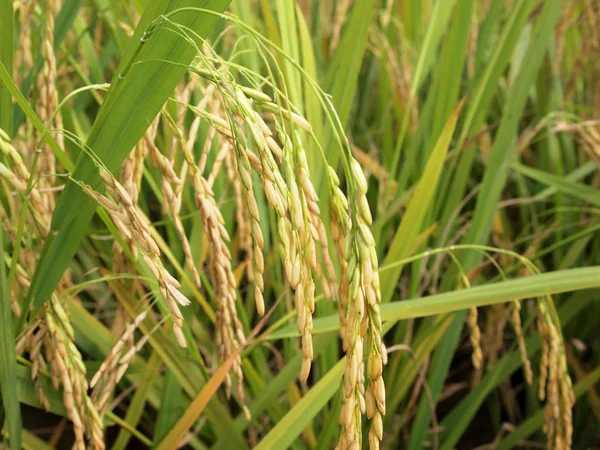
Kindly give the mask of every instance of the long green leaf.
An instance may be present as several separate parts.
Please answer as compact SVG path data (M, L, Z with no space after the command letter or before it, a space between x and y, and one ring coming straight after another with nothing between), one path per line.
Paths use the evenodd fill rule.
M181 415L182 411L181 403L182 397L182 386L178 383L176 375L172 371L168 371L165 376L165 380L160 407L154 426L154 437L153 448L156 448L159 442L161 442L177 422L177 418Z
M16 359L14 331L13 320L9 293L7 284L6 267L3 258L0 262L0 394L9 432L10 445L12 450L17 450L21 448L21 418L19 402L16 391L17 381L16 368L17 364ZM0 224L0 255L4 255L4 224ZM0 430L3 424L0 421Z
M524 59L527 63L522 65L518 76L508 94L507 102L503 114L503 118L497 133L483 180L481 190L478 196L472 225L469 232L464 241L473 244L480 244L487 243L491 230L495 211L507 178L510 160L514 155L514 151L507 150L515 147L519 121L531 87L542 62L543 57L551 39L554 35L554 27L560 14L562 1L558 0L549 0L544 5L532 39ZM461 261L467 270L473 267L482 256L473 253L465 255L466 259Z
M592 288L600 286L600 266L592 266L551 272L478 286L467 289L443 293L417 299L399 301L381 305L381 318L385 321L395 321L449 313L474 307L479 307L526 298L530 298ZM314 319L313 333L320 333L336 330L339 326L339 319L337 315ZM294 326L287 326L267 337L271 340L299 336Z
M279 421L254 449L257 450L269 450L274 449L283 450L289 447L306 427L312 419L325 405L333 396L339 387L341 371L345 363L345 358L343 358L290 410L283 419Z
M14 42L13 31L13 17L12 0L0 0L0 62L2 62L10 73L12 73L13 63L13 46ZM13 133L13 121L11 101L11 95L5 88L4 83L0 82L0 128L4 130L10 137Z
M570 181L566 178L516 163L511 167L521 174L555 189L556 191L565 193L583 201L587 202L600 208L600 191L591 187L578 183Z
M397 136L393 160L390 170L391 177L396 178L401 154L409 124L411 107L415 100L416 95L428 72L434 60L434 54L444 33L447 21L449 20L455 1L449 0L448 1L438 2L436 4L429 22L423 44L414 72L405 110L403 115L398 138Z
M535 2L528 0L519 0L512 5L512 10L494 51L480 78L474 91L470 96L461 132L457 144L459 148L463 146L469 135L479 130L486 116L485 112L488 108L499 83L500 78L510 60L511 55ZM468 175L471 169L475 154L476 145L472 145L452 159L448 175L443 182L440 199L442 212L441 222L446 224L462 199L469 179Z
M414 248L414 243L421 230L425 216L435 195L438 181L443 168L445 159L462 105L462 101L452 114L441 133L429 159L424 172L409 204L406 212L390 246L384 264L389 264L407 257ZM385 304L391 300L398 280L401 274L403 266L398 266L381 274L382 300Z
M168 30L159 29L143 43L141 39L153 21L168 11L187 6L193 6L223 12L230 0L204 0L200 3L189 0L172 1L164 0L151 3L146 10L133 36L112 82L111 87L94 123L87 144L110 171L115 172L156 116L178 82L186 71L185 66L191 62L196 50L180 36ZM29 294L34 300L34 305L39 306L49 297L71 261L87 231L87 226L94 213L95 205L74 182L69 182L60 197L53 215L50 238L46 242L33 279ZM186 10L173 19L191 28L201 36L206 37L217 20L216 16ZM93 161L89 156L81 154L72 177L100 189L100 177ZM178 64L170 64L159 60L172 62Z

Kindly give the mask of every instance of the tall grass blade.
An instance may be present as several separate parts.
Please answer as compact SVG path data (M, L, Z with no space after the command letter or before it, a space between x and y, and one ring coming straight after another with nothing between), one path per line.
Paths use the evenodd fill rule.
M529 92L549 44L550 40L554 35L554 29L560 13L562 1L556 0L550 0L544 4L525 57L526 64L521 65L520 72L507 95L507 102L504 108L503 118L497 133L488 163L488 169L485 173L475 209L473 223L464 241L473 244L481 244L487 242L491 231L494 213L507 177L510 159L514 156L514 151L506 151L515 146L518 122L527 99ZM463 262L467 269L472 268L480 256L471 252Z
M523 175L546 185L552 188L556 191L564 193L600 208L600 192L594 188L583 184L570 181L567 178L515 163L511 166L515 171Z
M395 321L448 313L475 307L480 307L517 300L593 288L600 286L600 266L592 266L551 272L472 287L468 289L442 293L416 299L391 302L381 306L381 317L383 321ZM314 324L314 333L322 333L337 330L339 326L339 317L334 315L315 319ZM270 340L294 337L298 335L293 326L287 326L267 336Z
M352 10L350 18L346 25L337 51L328 71L325 85L332 98L332 102L343 126L347 125L352 105L357 88L357 82L363 59L363 52L367 43L368 31L374 12L376 2L372 0L357 1ZM336 167L340 157L339 151L335 148L333 131L329 125L324 130L324 148L328 161L332 167ZM324 194L326 191L324 181L324 175L322 171L316 182L317 189L321 188Z
M0 60L5 66L10 74L12 73L13 63L13 46L14 42L13 29L13 8L11 0L0 0ZM5 87L3 82L0 82L0 128L4 130L11 137L13 133L13 121L11 95Z
M288 448L337 391L339 387L339 378L346 359L342 359L323 377L319 381L271 430L260 442L253 450L287 449Z
M21 447L21 436L22 428L20 407L16 389L17 385L17 376L16 369L17 365L15 347L14 343L15 339L10 297L7 282L6 266L3 260L0 260L0 393L8 430L11 450L19 450ZM4 255L4 224L0 223L0 255Z
M409 256L411 251L415 251L414 243L421 230L422 225L431 203L435 197L437 184L443 168L446 156L463 102L461 102L452 113L440 135L428 161L427 165L391 244L384 261L384 265L392 264ZM402 265L397 265L381 274L382 302L389 302L392 298L398 280L402 271Z
M114 172L141 137L185 72L185 66L190 63L196 52L183 38L170 31L159 30L143 44L140 40L152 22L162 14L186 6L194 6L223 12L230 0L205 0L200 3L181 0L175 3L165 0L150 4L140 21L114 77L108 95L99 112L86 143L109 170ZM39 306L49 297L69 264L86 232L86 228L94 213L95 205L74 182L70 182L60 197L53 215L52 225L53 235L46 243L30 289L35 306ZM218 19L213 15L204 15L198 12L186 11L174 17L177 21L191 28L201 36L206 37ZM91 157L81 155L72 176L95 188L100 187L100 176ZM161 61L166 59L175 65Z

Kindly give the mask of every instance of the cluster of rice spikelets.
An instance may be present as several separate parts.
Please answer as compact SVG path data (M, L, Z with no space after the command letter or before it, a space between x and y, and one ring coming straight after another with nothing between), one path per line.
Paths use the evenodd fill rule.
M126 159L121 168L120 181L126 191L134 204L138 204L140 186L143 170L143 162L147 153L147 149L145 144L142 140L134 149ZM133 270L132 264L125 256L124 250L116 240L113 244L113 272L118 273L128 272ZM126 242L134 257L137 256L137 247L133 239L130 239Z
M490 371L494 366L503 348L506 325L510 321L514 331L522 362L525 380L530 386L533 382L533 373L527 352L525 342L521 319L521 306L520 301L514 301L507 305L499 303L491 306L487 310L485 330L482 337L478 322L478 316L476 308L471 308L469 312L468 323L470 331L470 340L473 350L472 359L475 370L473 380L475 384L480 381L484 368L484 361L487 361L487 367ZM536 270L534 266L522 269L523 276L527 275L531 269Z
M533 383L533 374L530 361L528 357L522 326L520 313L521 309L521 305L519 301L514 301L511 305L511 320L514 329L522 363L526 382L530 385Z
M369 448L378 449L383 436L383 416L386 410L385 387L382 375L384 365L387 361L387 352L382 340L379 304L381 300L377 257L370 227L372 220L366 199L367 183L359 164L352 158L350 165L350 171L355 187L352 208L339 187L339 181L333 172L329 172L332 185L332 203L333 237L338 243L338 249L344 261L342 272L343 277L339 291L340 307L340 330L347 357L342 380L342 387L340 419L342 430L337 448L341 450L348 449L354 450L362 447L362 414L366 413L371 422L369 434ZM366 381L364 363L367 359Z
M297 328L302 337L303 362L300 377L302 381L307 381L313 356L312 343L312 316L315 306L315 278L320 279L325 296L331 299L336 283L335 270L328 249L325 229L321 219L317 195L310 179L309 169L301 140L294 131L291 138L285 130L287 123L278 121L281 117L311 134L312 130L306 119L273 103L269 96L254 89L236 85L234 81L215 69L194 68L194 72L217 85L222 96L225 116L229 118L228 122L213 116L209 118L221 135L230 142L235 152L230 170L236 169L240 183L239 188L247 216L243 227L249 231L252 267L250 279L254 283L256 307L259 314L264 314L263 281L264 265L263 247L264 243L252 177L252 168L259 174L267 202L276 213L280 254L284 264L287 279L294 292L297 315ZM277 143L271 130L256 109L270 111L284 149ZM253 141L255 151L250 151L248 143L250 137ZM249 137L245 132L241 122L249 129Z
M54 24L55 18L62 4L57 0L48 0L44 3L45 9L42 45L43 65L37 80L37 86L39 93L39 99L37 105L37 110L40 118L49 129L63 129L62 116L57 109L59 102L57 88L57 63L54 51ZM43 175L38 180L39 189L53 187L55 182L56 165L55 158L47 144L43 146L36 169L36 174ZM41 195L46 205L46 211L53 211L55 198L53 193L49 191ZM60 147L64 149L64 137L59 133L54 137Z
M135 320L126 327L121 337L113 347L103 362L90 381L90 387L93 391L91 397L98 414L100 418L103 418L108 408L110 400L119 382L123 377L136 354L139 352L150 338L150 334L143 335L136 343L134 340L134 332L144 320L146 316L146 311L136 316Z
M242 325L236 312L237 285L232 269L230 252L226 244L229 240L229 236L224 226L224 220L214 200L214 194L211 187L198 171L195 175L193 183L196 196L196 203L201 213L205 231L211 251L210 258L210 273L214 290L214 296L217 308L216 333L216 343L220 356L224 360L230 356L240 345L244 345L246 341ZM249 418L249 412L245 404L245 397L243 387L242 358L238 352L232 370L237 379L237 393L247 418ZM231 389L231 378L229 373L226 378L226 384L228 395Z
M74 343L74 335L70 320L59 298L59 294L55 293L44 307L36 320L29 323L17 342L17 352L21 354L27 352L32 363L31 377L37 389L41 404L48 410L49 405L39 379L40 373L47 373L48 365L50 369L49 374L55 389L62 387L64 404L69 418L73 422L75 437L74 448L79 450L87 448L104 449L102 422L88 394L88 386L85 367L81 355ZM10 182L15 189L23 194L27 194L27 184L31 175L19 153L2 130L0 134L0 148L12 163L12 169L0 163L0 175ZM49 205L37 188L33 187L29 194L31 230L36 230L39 239L44 239L47 232L52 211L47 209ZM16 299L18 293L30 285L29 274L33 273L38 255L31 250L24 248L20 253L19 277L15 278L21 289L11 288L13 310L18 317L22 313ZM67 287L70 283L68 274L63 277L62 285ZM89 442L86 446L86 436Z
M146 219L137 205L133 203L128 193L122 185L105 168L100 168L100 174L110 198L94 190L90 186L80 183L83 190L87 195L107 210L122 237L127 240L133 240L142 253L144 260L158 283L161 294L169 311L172 315L174 323L173 327L174 333L180 345L186 347L186 342L182 331L183 317L177 305L186 306L191 303L180 291L180 284L165 268L160 257L161 252L153 237Z
M575 400L572 383L568 370L564 343L559 328L548 311L548 299L538 299L537 329L542 340L538 395L541 401L545 401L544 430L547 436L549 449L558 449L571 448L573 428L572 419L572 410ZM520 356L522 361L525 380L530 386L533 382L533 373L531 363L528 356L521 320L521 306L519 301L513 301L508 306L496 305L490 309L492 320L488 320L488 325L486 329L488 336L483 353L476 354L481 347L475 341L477 333L472 331L479 328L473 325L473 315L469 316L469 326L471 330L471 342L473 346L473 359L474 365L480 377L482 365L475 363L476 358L487 356L489 368L493 367L501 349L506 322L510 320L514 329Z
M33 67L32 44L31 35L32 37L32 21L36 4L35 2L20 1L14 2L13 7L15 12L18 16L19 35L18 46L14 54L14 59L13 63L14 69L14 74L13 78L16 84L20 85L24 74L30 73Z
M468 322L470 333L470 340L472 347L472 360L475 371L473 379L474 384L478 383L483 375L484 365L484 361L487 361L487 369L491 370L495 365L504 345L504 335L507 324L509 320L512 322L524 367L525 378L527 383L531 385L533 376L531 369L531 364L527 356L520 316L520 303L514 302L508 306L502 304L494 305L490 308L483 338L481 338L481 333L477 321L477 314L472 313L473 307L470 311Z
M573 431L572 409L575 402L575 397L571 380L568 371L565 348L562 337L548 310L545 299L538 302L539 313L537 320L537 325L542 341L539 388L538 393L540 400L546 400L544 419L544 430L548 438L548 449L554 449L571 448Z
M549 310L552 304L551 298L542 298L537 300L537 329L541 337L542 343L538 393L540 400L545 401L544 429L549 449L558 449L571 448L573 428L572 419L572 410L575 400L571 379L568 372L564 342L560 333L560 329ZM483 368L483 360L487 359L488 370L492 368L496 362L504 344L504 336L506 325L510 321L514 331L523 367L524 378L527 384L532 385L534 377L531 362L528 357L521 317L521 301L514 301L507 305L501 304L490 306L487 318L484 339L479 343L480 335L476 312L470 311L468 322L473 353L472 358L475 369L475 381L480 380ZM536 268L532 266L523 269L523 275Z
M481 346L481 331L478 324L478 312L476 307L472 307L469 309L468 320L468 324L470 331L470 341L472 348L472 356L471 358L474 369L473 383L475 384L480 380L483 369L483 352Z
M209 131L199 161L195 161L191 151L191 147L195 138L198 116L194 121L187 140L183 138L180 127L170 127L178 140L183 153L184 163L194 192L195 202L201 216L209 248L209 273L213 291L213 298L216 305L215 341L222 362L236 352L232 368L233 376L236 381L236 393L245 415L249 420L250 414L246 404L243 386L242 357L237 350L246 343L243 326L238 317L236 308L237 300L237 284L233 270L233 259L227 244L230 240L223 217L215 200L212 185L224 159L233 151L229 142L224 143L213 165L210 175L206 178L203 174L216 132L214 128ZM206 95L195 109L200 109L210 103L214 111L220 102L214 99L215 89L210 87L204 91ZM259 249L257 253L261 258L264 242L260 228L253 228L253 234L258 240L254 247ZM257 218L258 210L254 195L243 198L252 205ZM228 397L231 393L232 383L232 375L228 373L225 382ZM264 263L259 269L264 271ZM257 280L262 283L261 275Z
M55 389L62 388L63 400L67 414L73 425L75 441L72 449L81 450L88 448L100 450L105 448L103 436L103 424L95 406L88 394L88 383L86 377L86 371L81 354L74 343L74 334L67 314L59 300L54 295L45 307L41 319L32 323L17 343L17 353L28 352L33 363L30 375L37 387L41 403L48 411L49 405L39 380L40 373L45 373L50 366L50 378ZM88 442L86 446L86 437Z
M201 272L181 216L186 193L191 191L208 248L208 275L216 311L215 342L220 360L236 355L225 383L228 397L234 391L247 418L241 351L247 339L236 309L241 295L234 272L236 256L244 255L247 280L251 285L257 313L263 316L270 300L265 291L269 259L264 212L258 209L261 188L276 221L275 244L285 271L286 290L293 293L297 326L303 358L299 378L306 384L314 357L312 335L318 285L326 298L339 299L340 331L346 358L341 384L340 435L336 449L362 449L363 415L370 420L369 449L378 449L383 438L383 417L386 412L386 394L382 373L388 356L383 341L379 304L381 300L375 241L371 232L372 219L366 196L367 182L359 164L349 154L342 154L346 177L342 184L333 168L326 166L330 194L332 235L337 252L340 276L336 274L315 187L312 183L304 142L307 136L314 139L311 125L289 103L273 78L240 71L241 78L249 80L254 87L239 86L227 69L236 66L223 61L205 44L189 77L177 87L170 103L155 120L122 165L116 177L97 163L106 191L76 181L90 198L105 208L134 258L116 240L113 245L113 273L129 273L147 267L157 282L162 297L172 317L175 339L185 348L181 307L191 303L181 291L180 282L167 271L150 223L140 205L141 179L148 157L159 175L163 214L171 220L185 260L196 287L201 288ZM82 356L76 346L67 305L80 300L66 295L65 288L72 287L68 271L57 290L18 336L17 351L32 362L31 376L44 408L50 409L40 378L48 375L56 389L61 388L66 412L74 427L75 449L103 449L102 419L110 408L110 400L134 358L151 337L148 333L136 341L135 334L148 312L123 325L119 339L88 385ZM58 176L55 157L45 145L38 149L32 125L23 124L15 147L0 129L0 149L4 158L0 165L0 184L7 191L7 209L0 203L0 218L16 243L15 218L21 206L27 207L25 241L43 244L53 215ZM21 87L24 73L33 72L32 27L41 18L40 53L44 61L33 83L36 112L50 130L63 130L58 104L59 67L54 52L54 22L61 0L48 0L36 8L35 2L15 1L20 27L14 79ZM572 408L575 401L560 328L545 299L538 302L537 328L542 338L539 396L545 403L544 427L550 448L569 448L572 443ZM467 322L476 382L495 364L503 350L506 324L512 323L527 383L533 383L533 372L527 354L519 301L490 307L483 333L477 308L470 308ZM40 253L20 243L15 286L10 286L12 311L16 317L27 313L20 310ZM332 52L339 44L342 27L353 0L342 0L323 7L329 20L324 24ZM231 243L214 184L220 174L228 181L234 196L237 240ZM409 65L409 52L401 52L406 64L399 64L390 44L385 38L380 50L388 59L398 88L407 93L411 85ZM597 132L578 130L593 159L600 160ZM202 120L210 125L199 159L194 151ZM95 41L97 51L102 43L102 21L97 21ZM469 48L468 72L473 75L474 33ZM142 43L168 19L161 18L143 36ZM388 2L381 21L387 28L393 2ZM139 291L144 306L140 281L132 281L131 292ZM56 132L56 143L64 149L64 137ZM417 118L417 100L412 101L411 115ZM203 95L197 105L190 104L198 91ZM159 124L165 129L166 143L159 134ZM205 170L212 150L212 168ZM32 190L27 187L32 177L36 182ZM37 161L35 169L27 169L32 160ZM260 90L259 85L272 92L271 96ZM190 124L188 112L196 114Z
M182 133L183 127L183 114L180 113L176 123L173 119L168 121L170 128L173 132L170 157L163 155L154 144L157 132L158 121L154 122L153 126L145 136L145 141L150 150L154 162L161 172L161 185L163 197L163 209L168 212L172 220L183 250L186 266L191 272L195 285L199 288L201 284L199 273L193 258L190 244L185 232L180 215L184 182L184 177L191 167L190 175L194 173L195 167L193 160L189 154L188 148L195 141L197 127L191 126L187 142ZM188 102L195 85L194 79L189 84L175 91L175 96L182 102ZM179 175L176 174L174 157L177 144L183 149L185 158L179 170Z
M503 346L504 336L504 332L510 316L510 309L504 304L497 304L491 306L488 310L484 334L482 340L483 358L487 360L487 368L492 369L497 361Z
M344 410L353 423L345 421L341 448L355 448L361 440L360 431L361 414L367 414L372 423L369 439L372 448L378 448L382 433L382 417L385 412L385 390L381 374L386 354L381 338L379 279L373 238L370 231L371 217L366 199L366 181L358 164L353 159L347 175L355 207L350 207L334 171L329 167L328 177L338 220L335 226L343 277L339 284L329 252L327 234L322 220L317 192L312 183L303 141L305 135L313 137L311 125L288 106L284 107L260 90L238 85L226 71L212 66L192 70L200 77L175 90L175 101L197 114L187 132L182 111L173 119L166 109L152 125L121 167L120 182L97 161L97 166L107 194L76 180L85 193L107 211L120 235L136 259L139 254L157 281L163 298L173 318L175 336L182 346L186 345L182 330L183 320L179 307L190 303L181 292L179 282L166 270L149 224L138 204L141 179L147 155L160 173L164 212L172 218L189 269L198 288L200 278L181 218L182 193L188 176L209 246L209 271L216 307L216 342L221 360L225 359L245 344L244 330L236 312L237 289L227 231L212 188L218 172L223 165L236 197L240 247L246 251L248 280L253 283L257 313L264 315L266 306L264 296L265 246L254 178L255 172L277 221L277 247L283 263L287 282L294 293L298 331L301 336L303 357L300 380L308 381L313 356L312 335L315 294L318 281L326 298L339 298L346 332L343 337L349 363L344 376ZM122 336L91 381L92 397L88 396L81 356L75 348L68 318L62 311L55 293L43 318L30 324L20 341L20 350L28 352L35 368L35 377L49 363L54 380L61 380L69 415L75 426L77 448L83 448L85 433L93 448L103 448L101 420L107 410L111 396L134 356L146 342L147 336L134 344L133 334L143 319L143 314L124 327ZM60 130L60 116L54 113L58 98L47 87L56 81L56 65L50 44L44 50L47 61L39 81L44 119ZM45 235L54 207L54 193L48 188L41 193L37 187L52 187L56 180L51 176L30 192L41 237ZM3 150L11 156L13 168L0 165L0 173L15 189L25 192L30 175L18 152L4 141ZM136 271L137 261L128 261L122 248L114 243L113 272ZM195 160L191 149L196 139L201 118L211 124L199 162ZM233 366L238 396L246 414L241 358L238 354ZM159 149L156 144L159 120L172 130L171 149ZM56 170L53 155L46 152L39 156L42 169L53 176ZM209 176L203 175L208 156L215 143L220 149ZM190 106L191 92L198 87L205 95L198 105ZM23 251L23 258L29 257L26 274L35 269L35 256ZM199 86L199 79L209 80L209 87ZM231 391L232 381L228 377L226 390ZM174 157L180 151L184 159ZM51 16L47 27L53 28Z
M30 172L23 158L18 150L14 147L6 133L0 128L0 150L6 157L8 165L0 163L0 176L9 183L12 189L6 189L6 192L16 191L25 194L27 191L27 186L30 176ZM42 238L47 231L52 210L47 209L47 203L37 187L33 187L29 195L29 200L32 206L32 218L35 223L38 232ZM11 207L14 212L18 210L15 199ZM10 228L10 221L7 216L6 225ZM9 196L8 200L10 201L17 196Z

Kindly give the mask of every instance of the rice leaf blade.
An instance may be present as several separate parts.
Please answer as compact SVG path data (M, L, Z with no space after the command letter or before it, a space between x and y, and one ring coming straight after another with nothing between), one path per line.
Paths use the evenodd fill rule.
M590 267L578 268L556 271L472 287L467 289L442 293L416 299L396 301L381 305L381 316L383 321L396 321L449 313L474 307L480 307L522 299L595 288L600 286L600 265ZM316 334L336 330L339 326L339 316L334 315L315 319L313 331ZM294 326L287 326L268 336L269 340L286 338L299 336Z
M405 259L413 249L413 244L421 230L425 216L435 195L437 183L441 174L445 159L462 105L462 101L455 109L441 133L428 161L428 163L409 204L407 210L393 239L383 265ZM402 271L402 266L398 266L381 274L382 298L383 303L389 302L392 298L395 287Z
M110 171L114 172L141 137L171 93L176 84L186 71L185 66L190 63L196 52L182 37L165 30L160 30L143 45L140 40L153 20L168 11L190 5L200 6L220 12L224 11L229 0L204 0L201 5L187 0L182 0L175 3L166 0L154 3L146 9L113 80L108 95L99 112L87 142L88 146ZM51 228L55 238L45 243L45 260L40 261L30 289L34 304L37 308L49 297L75 254L95 210L95 205L74 182L69 182L60 197L53 215ZM218 20L215 16L186 11L177 18L180 22L189 26L201 36L206 36ZM82 153L72 176L97 189L100 187L100 177L92 159ZM134 62L139 64L131 67L122 80L123 71ZM156 60L169 60L172 64Z
M485 172L475 209L473 222L469 232L464 241L473 244L479 244L487 242L491 231L494 214L497 204L506 181L509 165L509 161L515 153L505 149L514 147L518 121L528 96L529 91L539 69L546 50L553 35L555 26L559 16L562 2L558 0L550 0L544 4L533 36L524 58L527 64L522 64L519 75L507 96L508 100L504 109L503 118L497 133L488 163L488 168ZM466 259L461 261L467 270L477 264L478 255L473 253L465 255Z
M523 175L546 185L556 191L564 193L574 197L584 202L600 207L600 193L598 190L580 183L569 181L566 177L560 176L520 164L516 163L511 166L515 171Z
M0 60L5 66L10 74L12 73L13 65L13 45L14 41L13 32L13 8L11 0L0 0ZM0 128L4 130L11 137L13 133L13 124L12 105L10 92L5 88L4 83L0 82Z
M0 262L0 394L9 433L10 446L11 450L17 450L21 448L21 439L22 427L20 407L16 389L17 383L17 363L16 358L14 329L10 297L7 282L6 266L3 259ZM0 224L0 255L4 255L4 224ZM2 425L0 422L0 429Z
M278 422L260 442L255 448L256 450L285 449L289 447L316 415L334 395L339 388L339 378L345 363L345 358L343 358L324 376L320 379L318 383L306 393L302 399Z

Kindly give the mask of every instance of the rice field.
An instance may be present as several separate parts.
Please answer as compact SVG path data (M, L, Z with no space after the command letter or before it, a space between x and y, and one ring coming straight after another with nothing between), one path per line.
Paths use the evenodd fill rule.
M600 449L600 58L600 4L591 0L194 0L0 0L0 449L139 449L256 450Z

